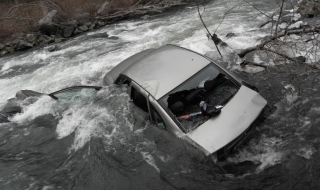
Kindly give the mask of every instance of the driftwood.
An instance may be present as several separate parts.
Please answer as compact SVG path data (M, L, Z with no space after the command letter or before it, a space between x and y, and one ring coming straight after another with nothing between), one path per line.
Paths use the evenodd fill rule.
M291 30L279 32L271 37L270 36L266 39L264 40L259 44L258 45L247 48L241 51L238 55L241 58L243 58L246 54L256 50L262 50L265 45L278 38L288 35L296 34L300 34L314 32L320 33L320 25L317 25L317 26L305 29L301 29Z
M266 68L269 66L261 64L253 62L252 62L245 60L241 63L240 62L240 66L243 68L247 65L251 65L261 67Z

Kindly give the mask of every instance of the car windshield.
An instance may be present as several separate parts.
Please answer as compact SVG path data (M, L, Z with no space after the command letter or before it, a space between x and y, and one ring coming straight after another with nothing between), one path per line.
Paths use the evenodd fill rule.
M193 76L176 88L163 97L159 100L159 104L166 110L170 110L177 119L184 128L186 132L192 131L210 118L202 113L199 105L201 101L205 102L208 106L208 107L212 107L220 105L223 106L232 98L239 88L235 83L226 76L217 70L213 65L209 65Z
M50 94L50 96L56 98L54 99L69 101L78 100L78 99L82 100L91 97L97 93L97 91L101 89L101 87L85 86L75 86L77 87L72 87L61 90Z

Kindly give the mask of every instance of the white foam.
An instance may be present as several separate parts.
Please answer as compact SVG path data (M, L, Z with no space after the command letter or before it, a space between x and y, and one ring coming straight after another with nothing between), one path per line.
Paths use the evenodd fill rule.
M260 160L261 164L256 170L257 174L258 173L262 171L266 168L272 166L273 166L280 163L284 155L282 152L276 152L273 150L269 150L268 152L261 155Z
M40 116L48 114L52 114L53 116L57 116L58 113L56 112L57 108L56 106L55 108L57 102L50 97L48 96L44 96L40 98L39 99L39 100L29 106L23 107L22 112L22 113L17 114L10 119L11 121L19 123L23 123L27 121L30 121Z
M155 161L152 155L148 152L141 152L141 153L143 157L149 165L153 167L159 174L160 172L160 170L155 163Z

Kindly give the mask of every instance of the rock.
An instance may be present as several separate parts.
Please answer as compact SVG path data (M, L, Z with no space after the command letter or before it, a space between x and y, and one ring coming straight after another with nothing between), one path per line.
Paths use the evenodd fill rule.
M115 40L119 40L119 37L116 36L112 36L107 39Z
M62 42L62 39L60 38L55 38L55 41L53 42L58 43Z
M4 49L5 47L6 46L0 43L0 50Z
M88 35L86 38L86 39L91 38L107 38L110 36L106 33L96 33L98 34Z
M90 22L86 22L84 25L88 27L93 23Z
M298 29L302 26L303 22L304 21L299 21L289 26L288 29Z
M49 12L46 16L41 19L36 23L35 22L34 27L38 27L40 32L43 34L50 35L54 34L56 33L58 28L56 23L54 21L55 17L57 17L58 11L56 10L52 10L54 11Z
M143 15L145 16L140 17L145 20L149 18L151 16L147 15Z
M58 45L53 45L55 46L50 46L48 49L49 52L52 52L57 51L61 49Z
M63 37L70 37L72 34L74 30L74 27L72 26L68 26L64 28L63 33Z
M9 52L5 50L1 50L3 51L0 51L0 56L3 56L9 53Z
M236 36L237 35L233 33L228 33L226 36L227 38L231 38Z
M80 26L77 28L84 32L85 31L89 30L88 29L88 27L84 25L82 26Z
M21 112L21 108L19 103L16 98L11 98L7 100L4 106L1 111L3 113L14 113Z
M17 50L21 50L31 48L33 47L33 44L30 43L25 40L21 39L20 39L16 45L15 46L15 47Z
M110 3L107 1L98 9L97 14L101 14L107 11L110 7Z
M306 57L302 56L299 56L294 58L299 62L305 62L306 61Z
M75 19L79 25L83 25L88 22L90 21L90 14L88 13L85 13L81 14L77 14L75 17Z
M37 36L34 34L28 34L26 35L26 39L29 43L33 44L37 44L36 43Z
M74 34L79 34L84 32L79 29L77 27L74 32Z
M100 20L97 24L99 27L104 26L107 24L104 22L100 22Z
M39 43L40 45L47 44L55 41L54 40L54 39L46 35L41 35L39 38Z
M58 11L56 10L52 10L54 11L49 12L46 16L39 20L38 22L34 24L34 27L40 27L41 25L50 24L53 22L54 17L56 17L58 13Z
M14 52L14 48L10 47L6 47L5 50L6 51L9 53L13 53Z
M46 24L42 25L39 27L39 31L43 34L47 35L51 35L56 34L58 30L58 26L55 24L53 23L49 25Z

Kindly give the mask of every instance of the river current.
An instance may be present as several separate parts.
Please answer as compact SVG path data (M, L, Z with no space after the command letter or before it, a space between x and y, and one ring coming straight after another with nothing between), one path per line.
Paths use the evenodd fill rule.
M221 50L225 58L220 58L212 43L207 39L205 30L199 18L196 6L192 5L176 9L158 16L121 22L79 36L57 45L60 50L53 52L47 51L51 45L0 58L0 107L19 90L27 89L45 93L50 93L66 87L80 85L101 86L103 76L116 65L126 58L136 53L149 48L156 48L166 44L173 44L187 48L208 56L217 61L229 70L257 87L262 95L268 102L268 108L265 114L266 119L258 125L256 135L246 144L224 162L217 162L204 156L197 150L181 139L148 123L137 127L134 123L137 116L124 87L111 86L105 87L95 96L85 101L57 102L45 96L30 105L22 101L23 112L10 118L11 122L0 124L0 189L18 190L23 189L140 189L320 189L320 128L320 97L317 75L304 68L289 70L281 67L275 70L268 70L258 67L248 67L244 69L238 66L239 60L233 52L258 44L260 39L270 32L270 26L260 30L259 25L266 21L265 17L249 5L237 0L213 0L205 4L205 13L203 17L211 32L219 26L216 34L230 46ZM254 5L270 16L277 6L272 0L251 1ZM101 38L91 37L99 33L107 33L115 38ZM263 56L256 55L252 58L256 61L267 60ZM235 33L236 37L230 38L224 37L229 33ZM223 15L233 8L225 18Z

